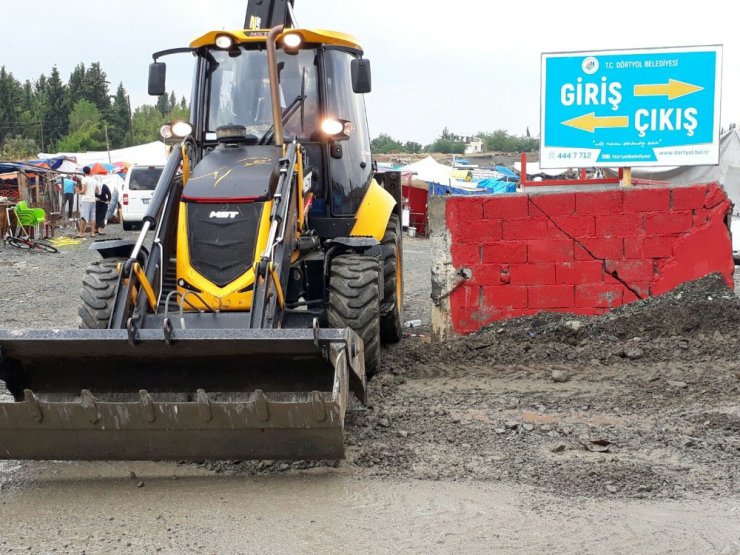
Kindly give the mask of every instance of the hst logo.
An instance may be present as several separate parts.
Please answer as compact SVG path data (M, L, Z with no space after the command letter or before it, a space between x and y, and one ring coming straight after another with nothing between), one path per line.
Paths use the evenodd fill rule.
M214 219L234 219L238 216L239 212L235 211L211 211L209 218Z

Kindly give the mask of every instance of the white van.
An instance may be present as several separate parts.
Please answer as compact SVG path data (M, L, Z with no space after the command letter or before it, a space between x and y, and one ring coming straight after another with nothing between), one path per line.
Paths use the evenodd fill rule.
M142 223L157 184L164 167L160 166L131 166L125 178L121 197L119 200L121 204L122 225L124 230L132 230L134 226Z

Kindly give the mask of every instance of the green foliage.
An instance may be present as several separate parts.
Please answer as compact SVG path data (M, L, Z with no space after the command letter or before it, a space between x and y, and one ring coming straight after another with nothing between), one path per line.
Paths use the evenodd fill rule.
M539 143L537 139L533 138L510 135L507 131L499 129L491 133L479 133L478 135L484 142L485 150L489 151L508 152L531 152L538 149Z
M464 154L465 148L465 144L461 142L457 142L447 138L440 137L431 144L425 147L425 151L429 152L449 154Z
M8 136L5 140L0 148L0 160L7 160L14 161L27 159L36 157L39 151L39 147L34 139L17 136Z
M82 99L76 103L69 116L69 134L59 141L57 146L60 151L67 152L74 152L94 150L102 150L106 148L104 123L97 107L90 101Z
M397 153L404 152L403 145L398 141L385 134L381 134L371 141L371 148L372 152L379 154Z

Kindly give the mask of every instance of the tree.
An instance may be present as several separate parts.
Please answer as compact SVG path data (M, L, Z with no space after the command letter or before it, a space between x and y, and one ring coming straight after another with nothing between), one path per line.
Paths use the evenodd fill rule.
M124 87L123 83L120 83L116 92L111 109L109 134L112 148L120 148L126 146L131 146L129 143L130 120L129 103L128 95Z
M104 135L102 118L100 112L92 102L82 99L77 102L71 112L69 118L69 134L60 141L58 145L58 149L66 152L75 152L91 150L100 150L105 149L106 145Z
M55 144L63 137L67 134L69 127L70 106L67 101L67 93L66 88L62 82L58 69L54 65L46 87L46 105L47 109L44 115L46 141L50 144Z
M411 141L407 141L404 145L404 151L408 153L415 154L419 153L423 149L422 145L416 142Z
M0 148L0 160L5 160L18 161L36 157L39 150L38 145L34 139L17 136L10 136L5 140Z
M6 137L16 131L19 127L19 120L20 106L23 93L22 85L14 77L12 73L6 71L5 65L0 68L0 144L4 141Z
M371 149L374 153L381 154L404 152L404 148L400 142L392 138L388 134L381 133L379 136L371 141Z
M166 116L166 114L170 112L169 96L166 94L158 96L156 104L156 108L159 112L161 116Z
M155 106L151 105L143 105L136 108L133 114L132 123L133 136L134 144L141 144L150 142L159 139L159 129L165 122L165 118Z
M440 137L434 142L426 147L425 148L426 152L431 152L449 154L464 154L465 148L465 144L461 142L457 142L450 139Z
M109 89L106 74L102 69L99 62L94 62L90 67L85 74L86 88L86 94L82 97L95 105L100 113L104 120L109 121L110 110L111 106Z

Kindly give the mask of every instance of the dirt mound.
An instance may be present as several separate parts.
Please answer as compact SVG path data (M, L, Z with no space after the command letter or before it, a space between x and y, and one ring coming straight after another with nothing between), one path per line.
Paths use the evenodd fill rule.
M708 361L736 354L740 340L740 300L717 273L698 280L687 283L664 295L635 302L599 317L583 317L566 314L550 313L498 322L472 335L444 343L431 345L407 344L388 353L383 362L387 370L428 373L430 365L474 365L517 364L527 362L593 362L612 363L622 361Z

